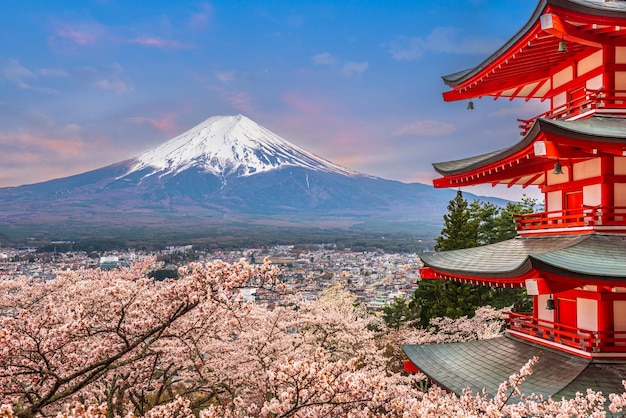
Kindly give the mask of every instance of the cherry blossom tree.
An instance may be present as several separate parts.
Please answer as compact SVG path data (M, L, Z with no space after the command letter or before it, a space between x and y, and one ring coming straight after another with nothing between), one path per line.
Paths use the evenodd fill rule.
M29 417L57 409L62 402L76 400L86 404L105 404L109 415L126 413L131 407L142 414L155 405L173 397L181 381L187 382L194 368L190 362L198 359L184 356L193 348L195 334L214 318L225 317L232 304L239 301L237 288L246 285L276 284L277 270L269 265L251 266L243 261L231 265L220 262L206 265L192 264L181 272L183 277L177 280L156 282L146 277L153 260L148 260L119 271L82 270L77 272L61 272L55 280L38 280L27 278L0 281L0 311L5 313L0 319L0 403L12 404L16 417ZM210 398L213 394L208 392L202 398Z

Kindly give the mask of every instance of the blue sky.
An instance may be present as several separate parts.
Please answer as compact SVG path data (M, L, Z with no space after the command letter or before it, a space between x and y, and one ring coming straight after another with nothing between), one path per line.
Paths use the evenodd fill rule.
M528 0L390 1L252 1L224 0L209 2L143 0L7 1L0 4L0 187L21 185L76 174L130 158L175 136L211 116L242 113L287 140L333 162L375 176L407 182L429 183L437 176L430 163L466 157L509 146L519 140L516 118L529 118L544 111L542 103L485 98L475 101L475 111L466 110L467 102L444 103L441 94L447 89L440 76L475 66L513 36L529 18L537 3ZM487 188L479 192L515 198L533 191L517 189L505 190Z

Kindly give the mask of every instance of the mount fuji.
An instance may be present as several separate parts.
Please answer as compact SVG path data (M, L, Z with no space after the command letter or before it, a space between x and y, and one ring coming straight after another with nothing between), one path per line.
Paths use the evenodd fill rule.
M408 184L367 175L335 164L298 147L241 115L211 117L180 135L133 158L105 167L73 176L20 187L0 188L0 231L10 235L13 230L24 230L41 235L63 232L68 236L88 235L95 228L112 234L133 231L185 231L200 234L215 226L236 225L247 228L254 225L320 228L347 228L368 224L387 225L430 224L439 226L447 205L455 192L451 190L437 190L429 186L417 183Z

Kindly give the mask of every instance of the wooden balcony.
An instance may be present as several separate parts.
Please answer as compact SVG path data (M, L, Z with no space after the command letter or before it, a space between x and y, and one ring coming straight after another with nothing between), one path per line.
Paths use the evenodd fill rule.
M529 214L515 215L515 220L517 228L518 234L522 235L541 232L552 233L568 233L567 228L573 233L583 233L586 231L591 232L600 230L617 232L622 230L626 231L626 207L605 207L599 206L597 207L584 207L579 209L544 212Z
M529 131L537 118L558 119L568 120L585 117L594 113L601 112L616 114L626 114L626 90L602 90L580 89L569 93L573 98L566 104L538 115L531 119L526 120L522 119L518 119L521 136L525 136Z
M508 312L506 320L508 325L507 329L517 336L522 338L527 337L528 340L566 351L575 351L582 355L588 354L589 357L619 358L626 358L626 332L604 331L592 331L565 325L532 317L527 314Z

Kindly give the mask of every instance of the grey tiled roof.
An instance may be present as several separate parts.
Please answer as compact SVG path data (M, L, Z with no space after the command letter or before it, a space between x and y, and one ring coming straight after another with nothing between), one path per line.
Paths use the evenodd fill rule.
M436 171L443 175L452 175L459 174L491 164L512 155L530 145L541 131L561 134L571 139L583 142L588 141L611 143L626 143L626 118L618 116L602 115L597 115L589 118L570 121L563 121L538 118L533 127L523 139L512 146L484 154L457 160L436 163L432 164Z
M591 137L594 141L611 143L612 142L622 143L626 138L626 119L620 116L616 116L596 114L594 117L568 121L562 120L542 119L538 119L538 123L542 124L542 130L547 131L569 132L575 139L585 139Z
M549 252L533 255L531 258L552 266L556 268L583 275L590 275L615 278L626 278L626 236L593 234L589 236L575 245L558 249L556 248Z
M503 336L492 339L460 343L413 345L402 345L404 351L417 368L439 385L460 396L464 388L469 388L476 393L485 388L490 396L495 396L500 384L506 381L511 374L519 372L520 368L533 357L538 357L538 361L533 369L533 373L520 386L521 392L526 395L533 393L546 397L551 396L556 400L575 397L576 392L585 393L587 388L603 392L606 396L610 393L622 393L624 389L621 382L626 378L626 363L595 363L587 359L545 347L528 343L509 336Z
M459 250L419 254L424 265L445 273L491 278L513 278L528 272L533 268L544 271L549 269L555 272L577 277L583 276L591 280L607 278L626 280L626 237L606 234L589 234L573 236L529 237L518 237L494 244Z

